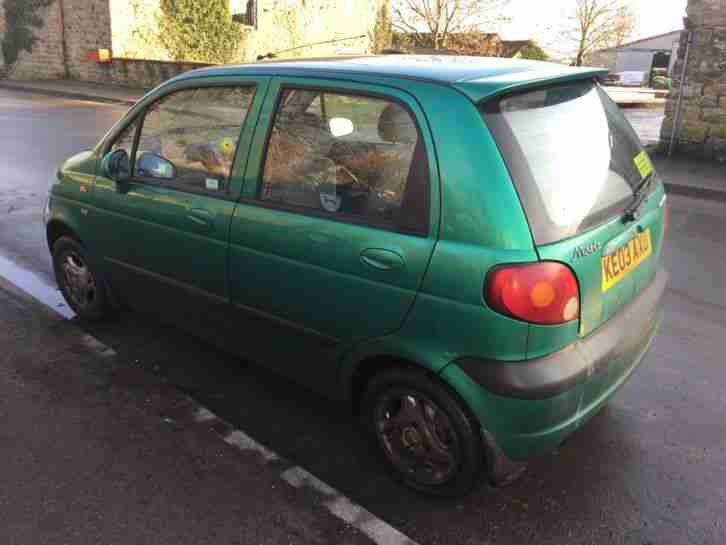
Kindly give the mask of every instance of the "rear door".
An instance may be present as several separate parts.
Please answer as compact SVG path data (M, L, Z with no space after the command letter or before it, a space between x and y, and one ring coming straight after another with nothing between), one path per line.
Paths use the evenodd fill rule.
M431 179L432 144L417 103L406 94L389 88L334 81L291 78L273 80L253 145L242 198L234 214L230 231L230 295L249 334L250 356L267 362L282 372L322 390L336 381L335 362L340 350L359 340L385 335L398 330L411 306L427 267L435 241L436 200Z
M528 217L534 241L541 259L558 261L568 264L576 274L581 292L581 312L580 335L585 335L597 328L630 302L654 277L661 242L664 195L662 185L636 135L619 109L594 81L584 80L541 87L506 96L484 106L485 117L500 146ZM625 211L634 203L636 189L643 183L647 198L634 217L626 217Z

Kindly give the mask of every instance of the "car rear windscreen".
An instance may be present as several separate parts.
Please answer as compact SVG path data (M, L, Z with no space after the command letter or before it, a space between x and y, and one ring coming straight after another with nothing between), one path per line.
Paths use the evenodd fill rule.
M536 244L545 244L571 237L622 212L633 198L633 190L642 180L634 160L643 150L638 138L619 108L594 81L583 80L544 87L502 97L486 103L481 107L487 124L496 138L527 215Z

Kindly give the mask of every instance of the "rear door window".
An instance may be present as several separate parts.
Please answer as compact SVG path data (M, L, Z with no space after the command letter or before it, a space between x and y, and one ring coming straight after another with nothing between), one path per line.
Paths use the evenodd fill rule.
M527 214L536 244L545 244L571 237L622 212L632 199L635 188L642 179L635 161L643 150L637 136L615 103L592 81L576 81L506 96L482 106L485 118L499 145Z
M308 89L287 89L282 92L268 142L259 199L302 213L308 213L342 221L349 221L416 234L426 235L428 229L429 205L428 201L429 175L424 146L412 114L399 102L378 97L340 92Z

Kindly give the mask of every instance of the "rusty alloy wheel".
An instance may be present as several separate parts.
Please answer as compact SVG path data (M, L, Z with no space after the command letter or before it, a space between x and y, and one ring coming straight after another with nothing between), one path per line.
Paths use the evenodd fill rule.
M96 281L92 273L83 259L78 253L71 251L66 253L60 265L68 295L77 306L82 310L89 308L95 302L97 295L97 290Z
M460 460L460 450L457 436L449 416L433 401L420 393L406 389L391 389L380 397L375 408L375 431L387 458L402 475L424 486L437 486L450 480L457 470Z

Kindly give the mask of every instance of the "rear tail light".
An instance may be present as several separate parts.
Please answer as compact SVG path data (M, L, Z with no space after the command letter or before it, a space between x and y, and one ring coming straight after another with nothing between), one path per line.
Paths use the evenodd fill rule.
M580 318L580 305L578 283L572 271L564 264L553 262L526 263L501 266L491 270L487 276L485 287L485 298L488 305L497 312L531 323L548 325L565 323Z

